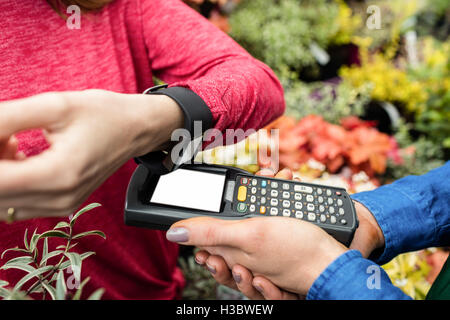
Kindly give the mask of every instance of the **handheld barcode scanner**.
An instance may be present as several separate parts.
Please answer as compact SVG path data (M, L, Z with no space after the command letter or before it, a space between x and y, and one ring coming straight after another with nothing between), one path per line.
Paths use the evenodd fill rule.
M306 221L316 224L346 246L350 244L358 224L356 213L352 202L345 189L281 179L261 177L253 175L243 170L232 167L213 165L195 164L180 166L177 170L162 175L153 173L144 165L140 165L133 174L128 188L125 209L125 223L128 225L163 230L167 230L174 222L184 219L195 217L206 216L224 219L242 219L252 217L268 217L266 223L270 223L270 216L283 216Z
M201 146L203 134L206 129L213 127L212 115L209 108L202 99L193 92L185 88L177 87L167 88L167 84L147 89L144 94L164 94L175 100L184 112L185 126L189 134L186 140L190 145L173 161L173 156L163 152L153 152L135 160L140 164L131 178L127 193L125 208L125 221L126 225L166 230L177 221L188 218L206 216L224 219L243 219L251 217L267 217L267 224L272 216L282 216L307 221L318 225L340 242L348 246L358 225L356 213L352 202L345 189L285 180L255 176L243 170L232 167L201 164L184 164L194 159L196 151ZM195 123L201 123L204 128L196 134Z

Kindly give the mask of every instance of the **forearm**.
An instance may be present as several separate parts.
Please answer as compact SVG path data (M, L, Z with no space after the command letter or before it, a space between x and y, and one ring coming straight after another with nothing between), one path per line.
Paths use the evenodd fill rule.
M393 300L398 300L411 299L398 288L393 286L389 278L383 269L378 265L362 257L361 253L355 250L350 250L340 256L328 266L314 282L307 294L307 299L316 300Z
M375 255L371 257L381 264L388 261L400 253L421 249L433 246L441 246L450 243L450 213L448 209L450 205L450 187L448 183L450 176L450 162L442 167L434 170L420 177L412 176L401 179L389 185L383 186L375 190L353 195L352 198L361 203L372 213L384 236L384 247Z

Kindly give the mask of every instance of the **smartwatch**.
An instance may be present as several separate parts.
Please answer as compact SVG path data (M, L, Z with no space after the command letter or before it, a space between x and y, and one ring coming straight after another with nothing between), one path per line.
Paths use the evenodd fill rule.
M182 148L176 153L172 152L172 147L165 150L151 152L143 156L135 158L136 162L145 166L152 174L159 175L164 175L176 169L181 165L185 163L190 163L195 157L202 145L203 135L205 131L213 127L213 117L210 109L203 99L190 89L182 87L170 87L166 84L150 87L142 93L145 94L152 94L165 95L173 99L179 106L182 110L184 115L184 130L182 136Z

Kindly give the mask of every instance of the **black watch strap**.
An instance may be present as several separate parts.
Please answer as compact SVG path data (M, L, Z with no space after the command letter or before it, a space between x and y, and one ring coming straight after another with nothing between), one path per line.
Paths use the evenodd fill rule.
M170 150L162 151L155 151L135 159L136 162L147 167L151 173L158 175L166 174L174 170L183 163L193 160L201 146L201 141L205 131L213 127L213 117L209 107L200 96L191 90L183 87L170 87L166 84L147 89L143 94L154 94L165 95L175 100L184 113L184 129L186 129L191 139L190 145L184 149L191 152L188 154L181 154L173 161ZM201 124L201 130L196 130L196 125Z

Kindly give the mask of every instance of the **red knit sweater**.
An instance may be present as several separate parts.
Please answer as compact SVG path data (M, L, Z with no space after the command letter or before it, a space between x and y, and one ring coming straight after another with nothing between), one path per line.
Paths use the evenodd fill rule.
M202 97L212 111L216 128L223 130L227 128L259 128L282 113L284 106L282 89L271 69L251 57L231 39L179 0L116 0L99 12L81 16L81 29L69 29L63 19L43 0L23 0L19 1L0 1L0 102L50 91L80 90L96 88L125 93L139 93L152 85L152 74L172 85L188 87ZM84 261L81 277L91 277L84 296L101 287L106 288L105 299L172 299L178 297L185 281L176 265L178 250L176 245L165 240L165 233L125 226L123 222L123 211L126 188L135 166L130 160L94 192L85 203L100 202L102 207L80 218L76 231L99 229L106 233L107 240L95 237L84 237L75 249L81 252L93 250L97 254ZM9 224L0 223L0 250L22 245L25 228L31 233L36 227L40 232L50 229L61 219L46 218ZM18 134L20 149L31 157L49 147L38 129ZM24 273L20 271L0 271L0 278L14 284ZM52 238L53 248L60 243Z

